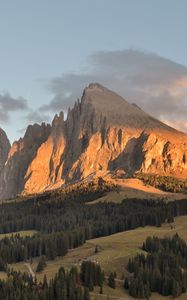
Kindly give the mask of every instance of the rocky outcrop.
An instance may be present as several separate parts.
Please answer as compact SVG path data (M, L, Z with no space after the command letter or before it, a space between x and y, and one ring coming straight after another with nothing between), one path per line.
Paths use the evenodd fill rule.
M63 113L55 117L51 126L40 125L34 125L34 127L29 127L25 137L18 142L14 143L10 151L6 165L4 169L3 183L6 188L4 194L1 190L0 197L9 197L17 193L22 192L27 194L41 192L47 189L57 188L66 183L87 178L108 172L116 172L116 170L123 170L127 176L131 176L135 172L139 171L147 173L155 173L180 177L187 178L187 135L172 128L155 119L141 110L138 106L130 104L118 95L98 84L91 84L84 91L81 100L76 102L74 108L68 111L67 119L65 121Z
M0 172L2 171L2 167L3 168L8 156L8 153L10 149L10 143L5 132L0 128Z
M9 152L7 160L2 172L0 180L0 198L10 198L15 196L23 191L25 184L29 178L25 176L28 168L30 164L36 155L37 151L40 147L47 139L50 133L51 129L51 125L46 125L43 123L40 125L36 124L28 126L26 131L25 136L18 141L14 142Z

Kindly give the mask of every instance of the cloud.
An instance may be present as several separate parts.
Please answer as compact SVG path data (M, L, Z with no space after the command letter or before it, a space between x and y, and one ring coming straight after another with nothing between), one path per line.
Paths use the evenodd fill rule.
M58 112L61 110L66 110L73 105L77 98L81 96L84 87L94 80L94 76L93 76L89 74L66 74L65 76L59 77L54 78L49 82L47 87L48 89L54 96L50 103L42 106L40 107L40 111L43 112L51 111L54 112Z
M24 127L19 129L18 128L17 133L18 133L22 135L26 132L27 127Z
M5 123L9 121L10 115L11 112L22 111L27 110L28 108L27 101L23 98L21 97L17 98L13 98L9 93L5 93L0 95L0 121L4 122Z
M186 119L182 119L181 121L176 120L172 122L171 120L164 119L162 120L161 118L161 122L162 121L166 122L169 126L178 128L179 129L185 132L187 132L187 123Z
M51 102L47 105L40 107L40 112L57 112L61 110L65 110L73 105L76 99L81 96L83 88L91 82L98 82L117 92L130 102L134 102L144 110L156 117L182 130L187 130L186 126L187 106L187 67L153 53L145 52L133 49L128 50L105 52L98 52L90 56L85 65L79 73L73 73L65 74L60 77L54 78L48 82L47 88L53 96Z
M28 122L26 123L35 123L48 122L50 121L50 117L48 115L37 110L32 110L28 105L27 101L23 97L13 98L9 93L5 93L5 94L0 95L0 122L5 123L6 123L10 120L10 115L12 112L23 111L28 114L26 114L23 118ZM21 129L20 134L23 130Z
M34 123L48 122L50 121L50 117L46 114L42 114L40 111L30 110L28 114L25 117L25 118L29 123L33 122L31 123L35 122Z

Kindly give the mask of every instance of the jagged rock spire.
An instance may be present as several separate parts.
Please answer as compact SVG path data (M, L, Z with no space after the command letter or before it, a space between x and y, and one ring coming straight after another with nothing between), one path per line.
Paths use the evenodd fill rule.
M135 105L129 103L121 97L98 83L93 83L84 89L81 101L77 101L72 109L69 109L66 121L63 113L56 115L52 123L52 127L44 124L40 125L29 126L24 138L14 144L9 152L8 159L6 165L3 169L2 181L0 183L0 198L6 198L22 192L27 194L41 192L47 189L59 187L65 183L87 178L91 175L97 176L103 172L112 172L118 170L123 170L127 175L131 175L137 171L182 177L187 178L187 135L180 132L168 126L149 115Z

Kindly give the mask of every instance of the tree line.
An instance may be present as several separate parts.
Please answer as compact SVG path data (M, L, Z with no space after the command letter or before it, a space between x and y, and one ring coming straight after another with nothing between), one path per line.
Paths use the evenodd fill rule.
M104 274L101 269L100 265L90 261L84 261L81 266L80 273L76 267L72 267L69 271L65 271L64 267L61 267L55 277L48 282L48 281L45 275L42 282L37 282L37 279L32 277L25 273L18 272L11 270L8 271L8 277L6 281L0 280L0 300L65 300L90 300L90 295L89 291L93 291L95 285L101 288L100 292L102 293L102 288L104 280Z
M93 291L95 285L100 287L100 293L102 293L103 284L105 279L104 273L101 269L100 265L95 263L91 261L83 261L81 265L80 277L82 282L86 288L87 287L90 290L88 291Z
M148 174L142 173L138 173L134 175L136 176L135 177L141 180L143 180L144 183L155 187L168 192L181 193L186 193L187 195L187 180L185 179L181 179L169 176L163 176L155 174Z
M43 257L51 260L58 256L64 256L69 249L75 248L85 243L86 240L103 236L107 236L119 232L149 225L160 227L165 222L173 222L175 216L183 215L187 214L187 200L180 200L168 203L160 200L153 200L125 199L120 203L99 203L88 205L87 202L90 202L104 195L110 188L100 180L96 186L90 183L89 187L73 188L69 188L65 191L52 192L30 198L26 201L18 202L5 203L1 205L0 214L0 233L6 233L15 232L23 230L35 230L39 232L32 237L22 237L18 234L7 237L0 240L0 270L8 272L8 283L4 282L0 282L0 290L6 289L3 300L14 299L32 300L45 299L50 300L57 299L54 286L60 285L58 275L56 279L50 283L46 283L46 279L41 287L30 278L25 275L18 274L7 270L7 264L14 262L24 261L33 257ZM81 274L76 277L80 282L74 282L74 295L69 298L68 285L71 280L72 273L65 274L65 290L66 300L71 299L87 299L89 292L95 284L99 285L102 293L103 274L99 266L94 266L91 262L82 264L81 270ZM135 290L138 297L143 296L148 298L152 290L152 285L148 284L148 275L152 274L148 267L146 260L149 254L144 259L146 268L142 270L142 262L140 258L140 267L135 258L135 266L137 266L137 274L139 269L141 274L136 277L136 271L132 282L126 282L125 286L129 288L129 292L133 295L133 290ZM174 293L174 285L177 291L184 291L185 285L179 287L178 279L171 287L171 279L167 281L168 275L166 276L159 270L162 282L170 282L170 286L166 292L165 286L159 286L159 292L161 293ZM115 274L111 273L109 277L109 285L112 287L115 283ZM18 290L13 291L9 291L9 286L13 287L18 285ZM24 297L20 296L19 288L25 291ZM143 246L145 251L150 251L147 243ZM85 287L84 293L78 283L82 283ZM160 252L163 247L162 242L159 242L160 248ZM130 265L129 261L129 271L134 272ZM16 276L20 278L20 282L16 282ZM150 255L158 254L151 250ZM159 258L160 263L164 262ZM29 292L27 287L30 287Z
M169 237L161 239L157 237L148 237L143 245L142 249L148 253L146 254L139 254L135 257L129 260L127 268L129 272L133 274L133 277L126 278L124 284L125 288L129 290L129 294L134 297L139 299L142 298L149 299L152 292L157 292L163 296L167 296L171 295L176 298L186 291L187 285L187 245L177 234L172 237Z
M26 201L2 204L0 211L0 233L4 233L15 232L23 230L35 230L39 232L33 236L24 238L17 234L9 238L6 237L0 240L0 269L5 271L7 263L23 261L33 257L44 256L48 259L52 260L59 256L64 256L69 249L75 248L85 243L86 240L103 236L107 236L115 233L150 225L159 227L166 222L173 222L175 216L183 215L187 214L187 200L180 200L168 203L160 200L151 200L125 199L120 203L99 203L88 205L86 201L92 201L105 193L109 188L100 180L99 185L96 187L91 184L88 190L83 188L70 190L68 193L55 192L45 195L32 198Z
M30 276L24 273L24 274L15 271L11 271L8 273L8 277L6 281L0 280L0 300L54 300L90 300L90 297L88 288L84 288L82 287L79 279L80 277L76 268L72 268L69 272L65 272L64 268L60 268L58 272L54 278L48 282L45 275L42 282L38 282Z
M159 226L166 222L173 222L175 215L185 214L187 211L187 201L178 201L174 203L166 203L162 201L131 199L133 200L124 200L121 204L109 203L100 203L92 205L88 205L81 201L81 199L63 201L59 200L48 202L49 201L38 202L37 204L31 203L22 203L23 207L19 208L22 210L22 217L19 216L20 212L18 208L20 204L11 204L12 211L0 211L0 215L3 215L4 225L0 220L1 228L7 229L6 224L10 224L10 219L15 218L11 221L12 227L16 230L39 230L39 232L33 236L29 237L22 237L18 234L14 235L10 238L6 237L0 240L0 256L4 263L20 262L28 259L32 257L45 256L52 261L58 256L64 256L68 250L84 244L86 240L103 236L107 236L115 233L148 225Z

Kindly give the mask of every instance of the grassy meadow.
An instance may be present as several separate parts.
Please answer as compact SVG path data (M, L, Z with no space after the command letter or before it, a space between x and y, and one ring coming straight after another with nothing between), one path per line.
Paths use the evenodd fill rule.
M22 237L30 237L37 233L37 231L33 230L25 230L27 231L22 231L9 233L5 234L0 234L0 239L2 239L6 237L10 238L10 237L15 235L18 234Z
M160 228L148 226L115 234L110 236L89 240L82 246L69 251L67 255L63 257L59 257L53 261L48 261L47 266L43 272L35 274L38 280L42 280L45 273L48 279L52 278L58 270L60 266L64 266L67 269L74 265L79 266L82 260L87 259L91 259L100 263L106 274L112 271L117 271L117 279L122 279L125 272L125 267L127 262L130 257L142 252L141 247L147 236L153 236L153 235L161 237L174 235L177 232L187 243L187 216L180 217L177 217L172 227L168 224L165 224ZM119 280L118 287L114 290L104 285L104 295L99 295L99 292L96 288L92 295L92 299L101 300L107 299L107 295L109 295L109 299L134 299L128 295L120 285L123 283ZM30 273L26 264L23 262L10 265L10 267L18 271ZM173 299L170 297L164 297L157 294L153 294L150 300L156 300ZM35 272L37 267L38 259L33 259L31 266L32 270ZM176 299L183 300L187 299L187 292ZM99 248L99 252L95 255L95 250L96 244ZM0 273L0 278L3 278L7 275L4 273Z

